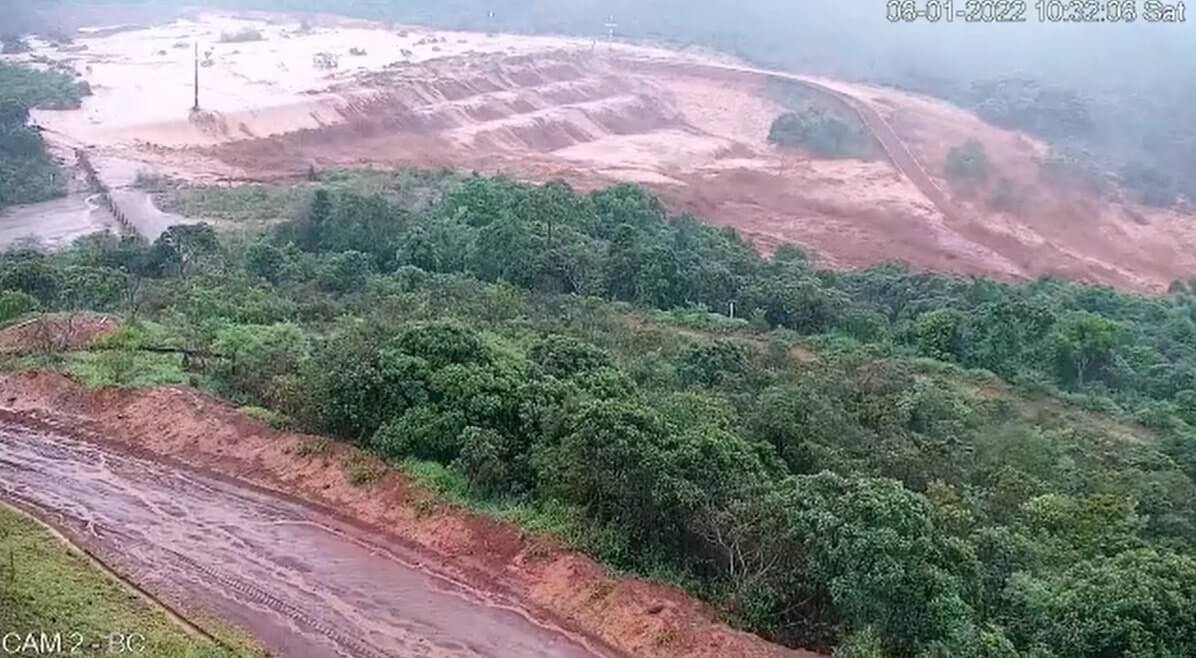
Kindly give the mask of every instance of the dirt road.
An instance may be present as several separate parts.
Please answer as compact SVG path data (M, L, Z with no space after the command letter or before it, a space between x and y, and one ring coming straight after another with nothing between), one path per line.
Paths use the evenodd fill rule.
M364 534L310 508L251 489L112 452L65 437L7 423L0 426L0 495L60 528L134 582L181 609L214 613L247 628L258 640L280 655L301 658L463 657L478 658L600 658L608 655L557 629L537 621L514 606L457 584L422 567L418 557L380 546Z

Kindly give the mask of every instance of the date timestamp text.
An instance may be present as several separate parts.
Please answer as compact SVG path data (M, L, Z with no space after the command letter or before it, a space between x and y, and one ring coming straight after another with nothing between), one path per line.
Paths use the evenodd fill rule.
M924 21L930 23L1068 23L1078 24L1087 23L1186 23L1186 7L1183 1L1168 2L1164 0L889 0L886 5L886 18L892 23L912 23Z

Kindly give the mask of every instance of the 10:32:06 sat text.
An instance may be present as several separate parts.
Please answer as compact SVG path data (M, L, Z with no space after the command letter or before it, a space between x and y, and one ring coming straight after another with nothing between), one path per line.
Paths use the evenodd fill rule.
M893 23L912 23L922 21L933 23L1024 23L1035 21L1042 23L1177 23L1186 22L1186 7L1184 1L1168 2L1160 0L889 0L886 5L886 18Z

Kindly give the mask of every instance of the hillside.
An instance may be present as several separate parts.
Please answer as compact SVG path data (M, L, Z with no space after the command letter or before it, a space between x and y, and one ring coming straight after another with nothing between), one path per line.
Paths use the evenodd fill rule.
M1156 293L1193 273L1196 238L1187 215L1141 206L1097 175L1099 186L1059 165L1044 145L1025 135L987 125L972 113L932 99L884 88L741 67L725 57L568 38L449 32L329 18L306 26L285 17L242 18L208 14L153 28L101 32L78 40L87 50L36 43L35 56L63 61L85 75L97 92L80 111L34 113L56 140L93 146L96 162L115 185L131 183L137 171L201 180L266 180L340 165L445 166L513 175L529 181L565 180L583 190L623 180L648 185L671 207L742 231L767 253L785 241L800 244L823 265L854 268L899 259L921 269L1017 279L1052 275ZM772 122L788 109L777 81L799 83L807 92L869 114L873 134L891 141L880 159L832 159L768 142ZM983 181L961 185L944 180L947 151L972 139L983 144L993 162ZM191 115L192 41L201 41L201 112ZM221 43L222 35L255 29L261 40ZM338 54L336 69L319 69L311 63L316 53ZM166 86L137 83L149 71ZM894 152L913 159L893 161Z
M346 441L452 500L580 549L611 568L674 584L707 601L715 615L779 643L825 652L837 647L871 656L1090 656L1127 648L1140 655L1184 655L1196 647L1189 609L1196 602L1195 509L1196 361L1189 345L1196 331L1191 290L1154 299L1057 281L1017 285L918 274L890 266L848 273L816 268L790 245L763 260L738 235L668 214L656 198L627 185L580 194L559 183L543 186L451 173L337 171L297 186L183 189L174 203L206 208L230 223L281 213L257 239L238 233L222 242L206 224L174 228L152 246L131 239L93 238L57 255L10 254L0 259L0 283L10 314L83 308L138 317L83 352L35 352L6 358L7 369L51 365L92 386L198 385L278 427L295 427ZM710 656L684 629L709 621L653 604L624 608L607 584L579 599L541 582L531 592L635 655ZM132 396L109 422L161 427L163 404ZM344 477L367 490L388 472L373 462L348 461ZM15 401L35 388L13 379ZM1159 591L1169 591L1173 606L1153 606ZM739 319L708 312L735 304ZM197 450L189 439L172 449Z

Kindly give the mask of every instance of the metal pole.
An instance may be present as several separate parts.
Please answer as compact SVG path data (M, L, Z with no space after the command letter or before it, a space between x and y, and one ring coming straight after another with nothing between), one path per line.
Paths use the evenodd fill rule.
M196 42L194 48L195 48L194 63L194 104L192 110L196 112L200 111L199 96L199 67L198 46L198 42Z

